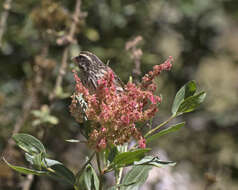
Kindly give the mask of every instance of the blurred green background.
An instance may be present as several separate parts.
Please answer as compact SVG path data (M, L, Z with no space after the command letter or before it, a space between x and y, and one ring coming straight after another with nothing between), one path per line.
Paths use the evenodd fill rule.
M73 21L72 16L76 2L72 0L13 0L7 18L0 50L0 154L12 143L9 139L16 128L21 132L29 133L42 139L50 155L65 163L75 171L81 167L85 156L89 153L86 146L67 143L64 139L77 138L82 138L76 123L69 113L70 96L74 89L71 58L83 50L91 51L106 63L109 61L111 66L124 82L127 82L135 66L129 52L124 48L127 42L139 35L144 39L137 45L143 52L141 59L141 76L152 69L153 65L161 63L171 55L174 59L172 71L162 73L158 80L159 92L163 97L163 102L154 123L156 125L169 117L172 102L177 90L184 84L190 80L196 80L200 89L205 90L207 94L206 101L199 110L177 119L186 121L186 127L177 132L160 138L153 146L153 153L161 158L172 160L178 162L176 166L172 168L152 170L148 182L140 189L147 190L191 190L209 189L220 190L226 189L235 190L238 186L238 90L238 0L83 0L81 6L81 15L75 31L75 40L64 43L64 37L68 34ZM8 190L23 189L26 179L8 168L5 164L0 162L0 190ZM67 185L62 184L51 179L35 177L31 184L31 190L70 189ZM68 51L67 67L62 86L57 92L53 100L49 98L53 91L65 49ZM12 145L6 153L8 160L16 164L25 165L23 154ZM32 110L38 110L42 113L49 108L53 118L43 122L39 116L32 114ZM2 19L4 13L4 0L0 0L0 15ZM111 177L107 175L106 179L110 185Z

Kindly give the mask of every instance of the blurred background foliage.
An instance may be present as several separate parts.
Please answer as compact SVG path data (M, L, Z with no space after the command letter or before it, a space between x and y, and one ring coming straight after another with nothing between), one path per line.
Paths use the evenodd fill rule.
M104 62L108 62L123 81L127 82L135 66L129 52L125 48L125 43L139 35L144 39L139 45L143 52L141 59L141 76L149 71L153 65L162 63L170 54L175 59L173 69L168 73L162 73L158 81L159 91L163 96L163 102L153 125L155 125L169 117L172 101L177 90L188 81L195 79L198 83L200 88L207 92L207 98L200 110L179 119L187 121L186 127L175 133L161 138L153 146L155 154L162 158L170 159L177 162L177 166L173 168L152 170L149 180L141 189L167 189L171 190L202 189L237 189L238 183L238 132L237 128L238 118L238 1L232 0L82 0L80 18L72 18L76 1L60 0L12 0L0 48L0 153L6 150L13 131L17 129L22 132L29 133L41 138L52 156L64 162L76 171L82 164L84 156L89 153L85 145L71 144L63 140L73 138L82 138L76 123L69 113L70 96L75 88L71 71L73 66L70 59L82 50L90 51L99 56ZM12 171L1 161L0 166L0 190L23 189L26 177L20 176ZM35 177L31 182L31 189L69 189L68 187L53 180ZM67 66L62 85L54 91L55 85L65 49L67 49ZM7 159L14 163L25 164L19 150L12 147L7 152ZM69 34L71 25L76 19L77 23L73 38ZM1 17L6 9L4 0L0 0L0 11ZM111 178L107 176L109 183Z

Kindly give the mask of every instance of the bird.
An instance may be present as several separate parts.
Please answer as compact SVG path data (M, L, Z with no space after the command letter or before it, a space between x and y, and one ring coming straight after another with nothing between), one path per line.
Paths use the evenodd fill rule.
M116 89L118 93L123 91L123 87L124 85L122 81L120 79L109 66L105 64L94 54L88 51L81 51L80 54L72 59L76 66L78 66L80 70L79 74L79 78L80 78L83 84L91 93L95 93L96 90L98 86L98 80L102 79L109 70L113 71L114 77L114 82Z

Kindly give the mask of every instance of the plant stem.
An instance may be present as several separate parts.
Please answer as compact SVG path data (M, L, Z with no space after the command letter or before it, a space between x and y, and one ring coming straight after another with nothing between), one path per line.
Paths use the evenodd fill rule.
M3 4L3 12L1 13L0 22L0 48L2 48L2 41L3 35L6 30L7 25L6 25L10 9L11 9L11 6L12 0L5 0L5 2Z
M117 183L119 185L122 177L123 169L124 168L120 168L119 171L119 173Z
M57 93L57 90L61 87L64 75L66 74L67 64L67 62L69 54L69 45L72 44L76 33L77 25L79 21L79 20L81 16L82 18L83 14L81 11L81 0L77 0L75 5L75 9L73 15L73 21L71 25L70 26L68 35L67 33L67 38L70 39L68 43L65 47L64 49L62 58L61 63L59 70L58 77L57 75L56 81L53 92L52 92L49 97L51 101L52 100L56 97Z
M102 190L102 176L103 174L101 169L100 156L98 152L96 154L96 158L98 167L99 175L99 190Z
M146 133L144 137L147 137L148 136L160 128L165 125L169 122L174 118L177 116L175 115L170 116L166 121L165 121L156 127Z
M89 158L83 166L77 173L75 176L76 176L76 180L77 179L75 184L74 187L75 190L80 190L78 182L78 180L80 176L86 167L91 161L96 153L95 151Z
M87 165L90 163L96 152L94 152L89 158L83 166L78 172L76 175L76 178L78 178L81 174Z
M115 171L115 177L116 185L119 185L121 181L122 174L123 170L123 168L119 168L121 169ZM120 188L121 187L116 187L116 190L119 190Z
M121 168L120 169L115 171L115 177L116 185L119 185L121 182L122 175L124 167L123 169L123 167ZM128 144L127 144L122 147L124 147L122 151L125 152L127 152L128 146ZM119 187L115 188L118 190L121 188Z
M171 115L173 116L169 116L171 117L169 118L165 121L156 127L147 132L144 136L145 138L160 128L165 125L169 122L178 115ZM129 149L132 150L136 148L138 144L136 144Z

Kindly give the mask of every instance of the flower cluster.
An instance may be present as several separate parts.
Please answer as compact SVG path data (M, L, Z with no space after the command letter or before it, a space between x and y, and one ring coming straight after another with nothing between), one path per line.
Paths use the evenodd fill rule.
M160 74L163 70L170 70L172 66L171 62L173 61L173 58L170 56L164 63L159 65L155 65L153 68L153 71L151 71L142 78L142 80L141 87L146 89L147 88L148 88L153 91L157 88L154 87L154 78Z
M76 83L75 93L72 97L72 102L70 106L70 111L77 121L81 121L82 111L79 111L78 107L80 102L77 97L82 96L87 104L84 111L87 119L91 122L91 132L89 135L88 144L93 148L99 151L106 148L108 144L121 145L129 141L132 137L137 140L140 147L145 148L146 147L145 140L140 132L136 127L135 123L147 121L152 118L158 110L158 105L161 101L160 97L153 94L156 88L156 87L153 81L154 77L159 75L162 70L169 70L171 67L171 57L165 63L155 66L152 71L145 75L142 80L142 83L138 86L131 82L129 82L124 86L124 90L120 92L117 91L115 85L115 80L113 72L109 69L103 78L98 81L98 86L95 93L90 93L83 85L75 70L74 72L74 76Z

